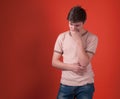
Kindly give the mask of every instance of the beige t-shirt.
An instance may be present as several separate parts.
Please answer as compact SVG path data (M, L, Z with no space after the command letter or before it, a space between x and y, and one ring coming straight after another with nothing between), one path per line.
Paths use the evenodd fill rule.
M65 32L60 34L57 39L54 47L54 51L58 53L62 54L63 58L63 62L65 63L72 64L76 64L78 63L77 46L76 42L74 40L71 35L69 31L67 31ZM87 67L87 70L84 72L80 72L82 73L77 74L71 71L68 71L62 70L61 83L65 85L76 86L80 86L84 85L88 83L93 83L94 81L94 75L91 64L90 62ZM96 49L98 41L98 39L96 35L89 32L87 32L83 34L82 37L83 44L85 51L90 53L95 54Z

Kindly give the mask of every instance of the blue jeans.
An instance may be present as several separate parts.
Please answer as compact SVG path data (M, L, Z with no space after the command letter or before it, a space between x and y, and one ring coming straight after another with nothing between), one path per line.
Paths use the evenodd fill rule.
M59 91L58 94L57 99L92 99L95 88L94 89L94 84L93 83L91 84L87 84L83 86L69 86L61 84L60 85Z

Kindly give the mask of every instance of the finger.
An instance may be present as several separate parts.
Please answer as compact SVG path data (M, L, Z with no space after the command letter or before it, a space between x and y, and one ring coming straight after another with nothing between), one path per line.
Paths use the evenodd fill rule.
M80 66L80 69L86 69L86 67Z
M77 32L79 32L79 29L76 29Z
M77 29L73 30L71 30L71 33L76 33L80 31Z
M80 67L81 71L81 72L85 72L87 69L88 68L82 66Z

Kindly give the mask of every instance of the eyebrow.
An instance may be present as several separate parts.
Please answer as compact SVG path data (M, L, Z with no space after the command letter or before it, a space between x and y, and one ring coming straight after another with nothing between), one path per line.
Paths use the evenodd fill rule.
M74 26L79 26L81 24L77 24Z
M74 23L70 22L70 24L76 25L80 25L82 23Z

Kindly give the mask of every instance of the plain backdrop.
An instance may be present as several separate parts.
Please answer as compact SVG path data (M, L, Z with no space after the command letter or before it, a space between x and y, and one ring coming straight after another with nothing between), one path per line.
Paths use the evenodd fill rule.
M58 91L61 71L56 69L52 67L51 62L53 51L55 41L59 33L63 32L69 29L68 27L68 23L66 19L68 12L70 8L76 5L80 5L86 9L88 16L87 20L85 24L85 28L89 31L97 35L98 35L99 41L97 51L92 61L93 65L93 69L95 74L95 90L94 99L119 99L120 95L119 93L120 85L120 79L119 75L120 67L120 43L119 45L120 39L120 6L119 8L120 0L2 0L0 3L0 99L55 99Z

